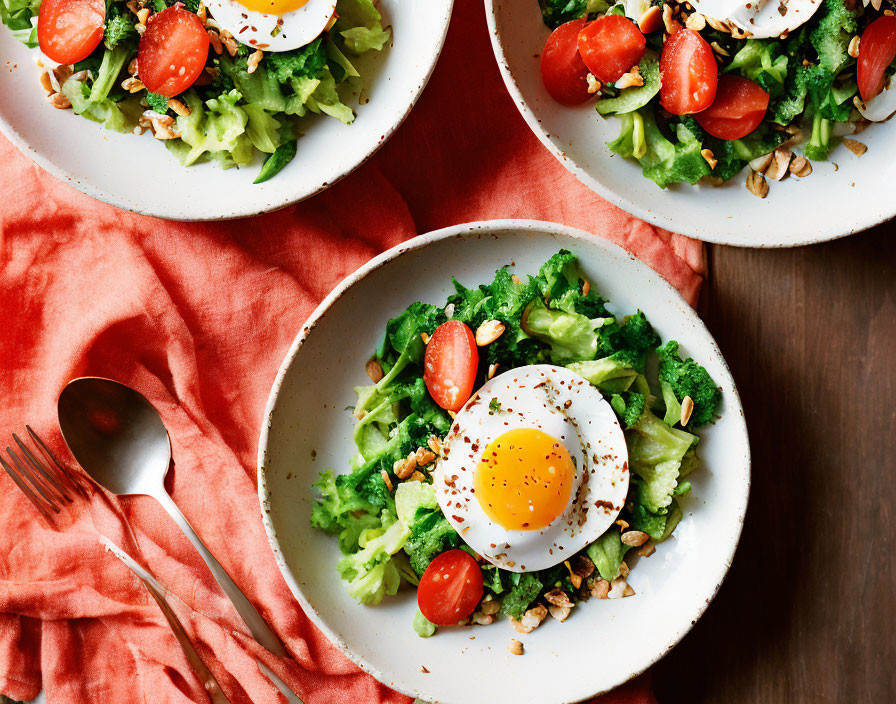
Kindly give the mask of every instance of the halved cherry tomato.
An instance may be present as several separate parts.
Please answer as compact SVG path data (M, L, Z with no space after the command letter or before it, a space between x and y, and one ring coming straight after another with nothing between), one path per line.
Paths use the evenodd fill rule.
M138 52L139 77L149 91L169 97L174 97L190 87L202 73L208 56L209 38L201 19L195 14L184 9L182 5L177 4L151 16L139 43Z
M859 54L857 62L857 81L860 94L863 101L867 101L878 95L883 90L885 83L885 71L896 56L896 17L884 15L871 22L864 31L859 42Z
M696 30L682 29L671 35L664 44L660 59L661 80L660 105L669 112L678 115L698 113L711 105L716 95L718 76L717 64L710 46Z
M38 20L38 41L41 51L50 59L61 64L71 64L84 59L98 46L103 37L106 7L104 0L44 0L40 5Z
M614 82L640 62L645 52L646 40L643 34L633 22L623 16L612 14L600 17L587 25L580 33L578 39L578 50L585 64L592 74L602 82Z
M456 625L472 613L483 596L483 579L481 570L475 559L465 551L458 549L453 549L439 555L430 563L420 580L418 588L418 605L421 612L429 621L437 625Z
M583 18L562 24L551 33L542 52L540 68L543 82L546 89L557 102L566 105L581 104L593 96L588 93L587 75L589 71L578 52L577 45L579 33L586 23Z
M769 94L756 83L746 78L729 74L725 74L719 78L715 99L709 108L695 115L695 119L707 133L724 140L736 140L748 135L758 127L764 118L769 102Z
M452 411L459 411L469 398L472 392L478 365L478 351L472 330L462 322L453 320L442 324L434 332L426 348L424 362L424 380L429 393L440 407Z

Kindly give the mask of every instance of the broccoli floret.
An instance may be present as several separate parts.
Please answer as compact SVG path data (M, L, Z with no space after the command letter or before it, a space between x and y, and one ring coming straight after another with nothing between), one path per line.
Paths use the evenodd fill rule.
M623 422L625 428L630 428L636 424L643 413L646 403L646 398L644 394L633 392L627 392L623 394L613 394L611 398L611 406Z
M133 19L133 15L127 15L121 14L111 17L107 22L104 37L105 44L109 49L113 49L128 39L137 37L137 31Z
M813 118L813 125L810 139L805 148L805 154L807 158L814 160L825 160L829 154L831 146L830 142L832 133L830 120L824 118L820 112L816 112Z
M411 534L404 547L410 559L411 566L418 574L422 575L429 564L437 555L460 544L460 537L438 508L427 512L419 509L411 529Z
M642 311L638 310L636 314L626 317L620 333L622 346L626 349L641 352L656 348L661 342L660 338Z
M688 395L693 402L694 408L687 426L693 428L707 424L715 418L721 397L720 390L706 369L692 359L682 360L678 352L679 346L676 341L670 341L657 349L659 360L659 380L669 384L680 402Z
M316 78L327 63L327 57L323 41L319 38L301 49L282 52L271 52L266 54L264 59L268 69L280 83L287 83L292 78Z
M381 518L382 524L380 528L367 530L362 533L359 542L363 549L341 559L337 565L340 576L348 582L347 587L350 596L360 603L370 605L378 604L385 595L395 595L401 582L401 574L396 563L392 560L392 556L402 548L407 538L407 532L404 526L391 511L383 511Z
M145 98L148 105L152 109L162 114L166 113L168 109L168 97L148 91L147 92Z

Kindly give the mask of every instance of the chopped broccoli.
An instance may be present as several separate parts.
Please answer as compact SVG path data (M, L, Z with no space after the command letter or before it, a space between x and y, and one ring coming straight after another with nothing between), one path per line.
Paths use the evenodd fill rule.
M316 78L327 63L326 51L321 38L317 39L302 48L289 51L266 53L264 58L267 68L277 81L283 84L289 83L291 78Z
M113 49L123 42L138 36L134 21L134 16L129 13L125 14L116 14L110 17L107 21L104 36L104 42L109 49Z
M675 341L670 341L657 349L659 360L659 381L668 383L680 402L688 395L695 405L687 426L691 428L699 427L712 421L716 416L721 397L719 388L706 369L692 359L682 360L678 352L679 344Z
M554 29L560 25L583 16L586 12L587 6L586 0L539 0L544 23L550 28Z
M385 595L395 595L401 580L401 574L396 563L392 560L392 556L402 549L408 536L407 530L392 512L385 510L381 514L382 527L365 530L361 535L359 542L361 550L342 558L337 565L340 576L347 582L347 589L351 597L363 604L372 605L378 604Z
M637 392L625 392L621 394L613 394L610 402L612 407L622 421L625 428L630 428L635 425L643 413L646 405L646 399L645 395Z
M168 107L168 97L148 91L147 92L145 98L150 108L162 114L166 114Z

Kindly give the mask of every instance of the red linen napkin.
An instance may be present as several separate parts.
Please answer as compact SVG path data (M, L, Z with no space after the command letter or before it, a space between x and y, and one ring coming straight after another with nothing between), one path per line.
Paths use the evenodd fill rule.
M160 612L140 582L96 542L96 528L141 557L150 569L179 598L176 608L202 655L234 704L284 701L252 661L259 656L309 704L370 704L408 701L355 668L305 617L278 572L260 521L255 480L256 444L264 405L278 365L307 315L337 282L374 255L421 232L464 221L503 217L535 217L581 227L620 243L656 268L694 302L706 269L701 244L646 225L605 202L577 182L533 137L504 90L490 49L480 0L458 0L445 50L429 88L407 122L374 159L350 177L304 204L250 220L208 224L173 223L126 213L96 202L46 175L0 137L0 321L0 429L3 443L30 422L59 452L64 452L55 421L56 397L70 377L87 374L112 377L142 390L160 410L172 435L176 461L168 490L205 541L283 640L295 660L279 661L254 644L192 547L153 499L97 500L62 533L50 530L4 473L0 479L0 694L30 700L44 687L50 703L109 704L203 702L207 699ZM647 704L654 701L647 682L641 678L600 700L606 704ZM119 519L122 511L136 531L138 547L130 545Z

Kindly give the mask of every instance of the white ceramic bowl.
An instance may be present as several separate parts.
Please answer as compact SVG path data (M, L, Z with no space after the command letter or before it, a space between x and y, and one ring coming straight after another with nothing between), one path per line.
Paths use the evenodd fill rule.
M896 215L896 203L887 190L896 168L891 155L896 147L896 131L891 124L874 125L858 138L870 147L860 159L840 145L826 162L813 162L814 174L802 180L791 176L781 183L772 182L768 197L760 200L745 189L745 174L740 174L721 187L680 185L664 191L642 175L640 165L613 154L605 144L618 136L621 122L616 118L603 119L591 104L570 108L556 103L544 89L540 75L540 54L550 32L543 23L537 0L485 0L490 36L504 82L527 123L543 143L580 181L608 200L640 218L664 228L710 242L755 247L792 246L827 240L861 231Z
M736 388L718 348L699 318L669 283L618 246L578 230L543 222L504 220L455 226L416 238L373 259L337 287L315 311L299 333L280 370L271 393L259 445L259 492L265 527L285 580L309 616L350 658L382 682L410 695L445 704L548 704L581 700L619 685L659 659L685 635L713 598L729 567L740 534L749 491L750 465L747 431ZM354 419L346 407L354 403L353 386L365 383L364 365L383 334L385 322L415 300L442 302L452 290L451 274L469 286L492 280L495 269L513 263L519 273L535 273L540 265L563 246L578 254L590 280L619 312L643 309L663 337L678 339L684 351L704 363L723 391L722 419L704 431L700 449L704 465L693 477L693 495L684 503L685 517L673 536L648 559L638 560L629 580L638 595L628 599L586 602L564 623L550 620L526 637L517 634L506 620L487 627L441 629L434 638L420 639L411 628L417 593L408 588L376 607L361 607L349 598L334 568L340 555L336 539L309 527L313 501L310 486L322 469L345 472L355 450L351 438ZM525 641L525 656L511 655L506 648L512 637Z
M183 168L163 145L147 134L141 137L109 131L68 111L50 107L38 82L39 70L33 62L40 52L26 48L0 25L0 54L6 62L0 74L0 130L41 167L89 195L119 207L154 216L180 220L213 220L249 216L280 208L310 197L348 174L370 157L392 134L408 114L424 88L440 54L449 23L453 0L428 0L424 2L381 0L378 4L386 24L393 27L393 44L381 53L371 52L355 61L366 83L363 92L371 101L356 107L357 118L351 126L326 116L311 118L306 134L299 140L297 156L278 176L262 184L253 185L262 157L245 169L222 170L213 162Z

